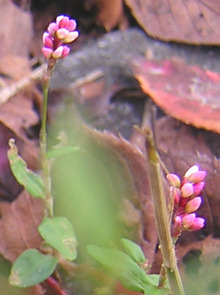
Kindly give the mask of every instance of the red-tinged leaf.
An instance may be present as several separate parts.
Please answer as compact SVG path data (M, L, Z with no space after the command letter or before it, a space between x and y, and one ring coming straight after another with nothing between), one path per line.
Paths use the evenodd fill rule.
M205 129L220 133L220 77L218 74L207 71L203 71L199 68L194 66L190 66L179 61L154 61L140 60L135 62L135 73L144 92L151 96L155 103L165 112L175 118L182 121L187 124L191 124L198 128L205 128Z
M42 238L40 236L38 232L38 227L43 217L44 213L44 204L42 200L30 197L25 190L23 191L16 200L11 203L5 202L0 203L1 216L0 225L0 234L1 238L0 243L0 252L7 260L13 261L25 250L29 248L35 248L39 247L42 242Z

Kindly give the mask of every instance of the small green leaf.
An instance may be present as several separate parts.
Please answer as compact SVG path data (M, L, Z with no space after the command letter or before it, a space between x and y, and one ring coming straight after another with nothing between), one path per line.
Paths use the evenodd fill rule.
M145 256L142 250L139 245L138 245L130 240L126 239L121 239L121 241L123 248L127 255L133 259L136 263L144 263L146 260Z
M101 264L109 271L117 277L126 288L138 292L142 292L143 294L147 285L150 290L156 288L154 285L154 281L145 273L143 269L134 262L129 256L122 252L116 249L108 248L100 248L93 245L88 245L87 249L90 255L94 258Z
M9 143L10 148L8 152L8 157L11 169L15 177L19 183L19 184L23 185L26 190L34 197L41 198L45 198L44 189L44 183L42 179L39 175L28 169L26 164L24 160L18 155L18 149L16 145L15 144L15 140L10 138Z
M72 153L73 152L78 151L80 148L76 146L62 146L64 147L54 148L54 149L49 151L47 154L47 158L50 159L60 156Z
M41 253L35 249L28 249L21 254L14 263L12 267L11 272L9 279L9 284L19 287L30 287L42 282L50 276L54 271L58 262L58 259L51 255L46 255Z
M67 218L63 217L57 217L51 218L45 217L42 222L38 229L41 235L45 240L48 244L55 248L64 258L69 260L73 260L75 259L77 254L76 247L76 240L72 225L68 220Z

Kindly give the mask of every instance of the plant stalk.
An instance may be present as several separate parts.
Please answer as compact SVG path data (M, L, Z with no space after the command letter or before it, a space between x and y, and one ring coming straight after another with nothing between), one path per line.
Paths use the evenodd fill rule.
M143 131L146 137L147 143L147 154L149 166L149 170L150 184L155 214L155 218L156 226L160 243L161 252L162 252L164 266L166 270L168 278L171 291L172 295L185 295L181 278L178 268L174 245L171 235L170 226L170 222L164 189L163 184L162 174L160 164L160 160L156 150L151 126L152 122L152 115L151 106L148 105L148 121Z
M45 185L45 203L48 217L53 217L53 200L51 192L51 180L50 176L49 165L47 157L47 117L48 95L50 83L50 80L52 72L51 71L47 69L45 72L43 79L43 99L42 116L42 120L40 134L40 141L41 161L43 177Z

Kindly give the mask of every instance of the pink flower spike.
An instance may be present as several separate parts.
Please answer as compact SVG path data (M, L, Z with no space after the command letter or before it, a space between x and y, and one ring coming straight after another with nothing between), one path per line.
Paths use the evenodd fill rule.
M193 173L187 178L189 182L196 183L198 183L204 181L205 178L207 173L205 172L207 171L203 171L201 170Z
M196 217L193 224L192 225L189 229L191 231L195 231L199 230L204 227L205 223L205 219L200 217Z
M188 178L191 174L196 172L199 171L199 166L197 165L193 165L195 166L190 167L186 172L184 176L184 177L188 179Z
M166 177L170 184L171 185L176 188L180 188L180 181L179 177L175 174L167 174L167 175Z
M73 31L75 32L69 32L63 40L64 43L70 43L74 41L79 35L78 31Z
M70 48L66 46L63 46L62 58L64 58L69 54L70 50Z
M74 19L70 19L66 28L71 32L75 31L75 30L77 26L77 24L75 20Z
M55 36L56 31L60 28L58 26L55 22L51 22L53 23L50 23L47 29L49 34L52 36Z
M53 52L52 57L56 59L63 57L62 56L63 50L63 46L60 46Z
M202 198L200 197L196 197L192 199L193 200L188 201L185 207L185 209L184 207L186 213L192 213L196 211L197 211L200 206L202 202Z
M182 220L183 228L187 230L192 226L196 217L196 214L194 213L190 213L192 214L188 214L182 217Z
M43 47L42 50L42 52L45 58L48 59L52 57L53 51L52 49L45 47Z
M201 182L197 183L193 185L194 189L194 195L197 196L200 194L203 189L205 185L205 182Z
M69 33L69 31L68 30L64 28L60 28L56 33L56 37L61 40L63 40Z
M193 184L189 183L185 183L181 188L181 194L183 198L187 198L193 195L194 191Z

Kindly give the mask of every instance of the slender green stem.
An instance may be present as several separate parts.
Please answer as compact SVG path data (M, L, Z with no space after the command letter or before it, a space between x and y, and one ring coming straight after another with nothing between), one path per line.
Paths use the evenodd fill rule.
M149 167L150 184L154 207L155 215L155 219L158 235L160 242L160 246L163 258L164 266L166 270L170 286L171 292L174 295L185 295L182 282L178 268L174 245L171 235L170 227L170 223L168 211L163 184L162 174L160 164L160 160L156 150L152 130L151 125L152 123L150 110L147 115L150 117L146 123L144 131L147 141L147 152ZM148 105L149 109L151 107Z
M51 193L51 181L49 169L49 165L47 157L47 115L48 95L50 83L50 72L46 71L44 76L43 79L43 97L42 118L42 122L40 134L40 143L41 157L41 161L43 177L45 185L45 203L48 217L53 217L53 199Z

